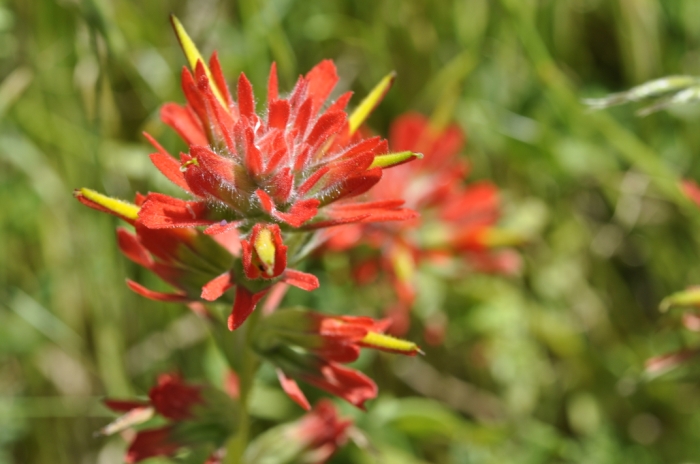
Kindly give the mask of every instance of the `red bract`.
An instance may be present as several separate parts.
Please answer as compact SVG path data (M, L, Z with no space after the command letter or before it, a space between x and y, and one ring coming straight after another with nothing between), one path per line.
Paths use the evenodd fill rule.
M420 261L442 259L460 253L472 269L483 272L513 273L519 268L519 257L510 250L495 252L491 248L517 241L517 237L495 228L500 212L497 188L489 183L482 181L465 187L462 182L468 170L467 165L456 157L464 144L464 134L455 124L439 130L434 128L424 116L412 113L400 117L391 125L390 144L393 150L423 152L424 158L388 171L375 188L368 192L368 198L379 203L385 198L404 198L408 207L421 211L421 220L381 224L366 224L345 228L340 233L328 234L328 248L343 251L361 242L369 244L382 252L378 266L387 270L404 309L411 305L415 297L414 272ZM368 275L369 263L363 262L363 275Z
M345 399L353 405L363 408L364 402L376 396L377 388L373 381L359 372L339 365L355 361L363 347L413 356L420 352L419 347L413 343L382 334L388 329L389 321L377 321L367 317L341 316L329 316L301 309L290 309L280 311L261 321L255 339L255 347L258 352L278 367L278 375L283 388L291 398L307 410L310 405L293 378L297 378Z
M335 452L348 441L347 430L352 424L352 420L341 420L333 403L328 400L320 400L314 407L312 411L300 419L289 432L293 438L304 444L305 451L309 454L313 453L313 463L320 464L326 462Z
M150 390L149 397L152 405L159 414L167 418L174 420L184 420L192 417L192 409L194 405L199 404L203 402L200 392L201 388L197 386L186 385L179 376L174 374L164 374L159 376L157 385Z
M105 405L111 409L125 414L114 422L102 429L101 434L109 435L147 421L156 413L168 420L168 425L158 428L141 430L137 432L127 451L125 459L126 463L135 463L153 456L171 456L186 445L194 447L212 444L218 447L222 445L225 439L235 431L236 408L231 399L223 393L208 386L203 386L186 384L177 374L165 374L159 376L157 385L149 391L149 401L132 401L106 400ZM216 456L212 456L212 462L216 462Z

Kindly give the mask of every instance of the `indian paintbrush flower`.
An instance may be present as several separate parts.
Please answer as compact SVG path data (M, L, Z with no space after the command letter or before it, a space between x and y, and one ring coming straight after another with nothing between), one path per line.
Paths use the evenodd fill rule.
M254 337L253 347L259 354L277 367L279 380L286 393L308 411L310 405L294 379L299 379L338 396L360 408L364 408L364 401L376 397L377 391L376 384L362 373L340 365L357 360L361 347L413 356L421 352L416 344L384 335L391 321L357 316L332 316L297 308L281 310L260 321Z
M105 400L106 406L117 412L125 414L101 430L101 434L110 435L147 421L157 414L167 421L166 425L138 431L131 442L125 457L126 463L135 463L153 456L172 456L185 446L204 453L203 458L210 457L208 462L216 462L215 453L223 444L226 439L236 431L237 403L223 392L206 385L193 385L185 383L177 374L164 374L158 377L157 385L150 390L148 401Z
M161 119L176 131L189 146L189 153L181 153L178 161L150 136L145 134L157 151L150 156L153 164L172 182L193 197L187 200L150 192L140 203L134 223L152 231L206 227L205 234L214 236L233 231L239 235L243 255L232 266L202 285L200 298L211 301L217 299L232 287L236 288L235 300L228 323L231 330L240 326L275 283L282 282L307 290L314 290L319 284L315 276L288 268L309 252L314 243L313 236L318 229L347 224L415 219L417 213L402 207L403 199L383 198L367 202L354 202L349 199L365 193L381 179L384 169L410 161L421 156L411 151L389 153L387 142L380 137L365 138L358 129L391 86L395 75L387 75L350 115L345 112L352 93L348 92L329 103L329 97L339 79L333 61L324 60L299 79L288 97L280 97L275 64L271 68L267 91L267 106L263 116L257 115L252 85L243 73L238 78L235 101L225 81L216 52L207 65L178 20L173 17L173 25L191 69L182 68L182 88L187 102L184 106L173 103L163 105ZM301 233L306 238L293 240L293 249L284 244Z

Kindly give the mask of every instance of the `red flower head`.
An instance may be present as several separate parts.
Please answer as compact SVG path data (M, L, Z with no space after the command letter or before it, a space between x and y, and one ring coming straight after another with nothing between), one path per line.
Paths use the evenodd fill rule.
M335 407L331 401L323 399L316 404L312 410L294 422L275 427L258 436L248 447L244 456L244 462L272 462L280 464L306 463L313 464L324 464L341 447L348 441L348 430L352 425L352 420L340 418Z
M367 317L341 316L329 316L301 309L288 309L275 313L261 322L254 339L255 348L260 354L278 367L278 375L283 388L292 399L306 409L311 407L293 378L295 377L338 396L362 409L366 400L376 397L377 388L373 381L361 373L339 365L355 361L363 347L413 356L420 352L419 347L413 343L382 334L389 326L389 321L377 321Z
M235 101L228 89L217 55L213 54L208 66L177 19L173 18L173 25L192 70L182 69L182 87L187 103L183 106L171 102L162 108L162 120L176 131L189 146L189 153L181 153L179 162L151 137L146 135L157 150L150 157L155 166L173 183L191 195L191 201L149 192L138 212L138 223L152 230L206 226L206 234L213 235L234 231L239 234L243 247L242 266L235 265L202 287L202 298L213 301L235 285L236 296L228 327L233 330L242 324L271 286L280 281L308 290L318 288L318 281L314 276L286 268L296 263L289 256L297 258L308 253L315 242L311 240L294 240L293 250L284 245L286 236L343 224L404 220L414 218L417 214L401 207L404 201L397 199L352 204L346 200L366 192L379 181L385 168L404 163L420 156L412 152L388 153L388 143L379 137L363 138L358 129L391 86L394 75L386 76L350 116L345 111L352 92L345 93L333 102L327 102L339 79L334 64L326 59L298 80L290 95L285 98L279 96L275 64L271 67L264 117L256 113L252 86L244 74L238 78Z
M135 463L148 458L158 456L171 456L184 447L220 447L228 436L235 432L236 405L226 394L211 387L202 385L191 385L184 383L178 375L165 374L159 376L157 385L149 391L149 401L134 401L106 400L105 404L111 409L125 414L101 430L101 434L110 435L150 420L156 413L168 420L168 424L158 428L141 430L137 432L127 451L125 459L126 463Z
M387 172L377 186L367 194L370 199L404 197L407 206L421 211L420 228L418 220L383 224L362 224L329 236L328 248L338 250L348 249L361 241L381 251L379 267L386 269L394 282L394 286L404 311L411 305L415 297L414 273L420 261L427 258L442 259L447 255L461 254L473 269L483 272L512 272L517 269L519 262L518 256L507 250L507 255L491 251L492 248L519 242L519 237L495 227L500 214L497 188L484 181L464 187L462 181L468 170L467 165L456 157L464 144L465 136L458 126L452 125L438 130L422 115L411 113L400 117L391 125L390 144L393 150L417 151L425 154L423 158ZM401 327L408 328L404 322Z

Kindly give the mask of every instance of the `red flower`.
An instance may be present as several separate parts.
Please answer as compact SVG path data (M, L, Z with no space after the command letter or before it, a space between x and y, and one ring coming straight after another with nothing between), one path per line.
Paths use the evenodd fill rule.
M185 384L177 374L164 374L158 377L158 383L149 391L149 401L135 401L105 400L106 407L125 414L101 430L102 434L109 435L147 421L156 413L167 419L169 424L158 428L141 430L137 432L127 451L125 459L126 463L135 463L153 456L171 456L185 446L196 446L211 442L217 447L221 446L227 437L235 432L236 407L226 394L207 386Z
M312 229L350 222L395 220L414 217L414 213L392 204L379 208L375 205L361 205L353 218L323 207L335 201L364 193L380 180L383 168L413 159L413 152L387 154L388 144L379 137L364 139L357 130L391 85L394 75L387 76L350 117L344 112L352 93L346 93L326 107L326 102L339 79L333 61L325 60L299 79L288 98L279 98L275 64L271 69L268 85L267 106L264 118L256 114L252 85L243 73L238 78L235 101L226 84L216 53L206 65L179 22L173 18L173 24L194 72L183 68L182 85L187 102L185 106L170 103L163 107L162 117L190 146L190 154L181 154L179 163L149 136L157 151L150 158L166 177L195 197L195 201L183 201L155 194L148 196L140 216L146 226L153 228L185 227L199 225L214 225L222 220L237 221L236 227L245 231L261 220L294 228Z
M321 464L327 461L335 452L348 441L347 430L352 424L352 420L341 420L338 416L337 410L331 401L323 399L316 404L311 412L302 417L294 426L290 433L294 438L304 444L307 453L313 453L315 464Z
M283 388L291 398L307 410L310 405L296 383L294 377L341 397L356 406L363 408L364 402L377 396L377 388L373 381L359 372L339 365L355 361L363 347L413 356L420 352L419 347L413 343L382 334L388 327L390 321L377 321L367 317L341 316L329 316L301 309L290 309L277 312L261 321L255 337L255 350L278 367L278 376Z
M139 206L137 224L152 230L190 229L206 225L205 234L214 235L236 231L243 247L242 269L235 264L201 285L201 298L212 302L235 285L235 302L228 322L231 330L240 326L274 284L282 282L307 290L318 288L318 281L314 276L287 268L288 256L307 255L314 240L294 240L295 249L286 250L285 235L345 224L413 219L417 213L401 207L404 201L397 199L335 205L338 200L346 200L366 192L379 181L385 168L404 163L419 156L412 152L388 153L388 143L379 137L363 138L358 129L392 84L394 75L386 76L350 116L345 111L352 92L346 93L333 102L327 100L339 79L334 64L326 59L298 80L290 95L285 98L279 96L275 64L270 70L265 116L257 116L252 85L243 73L238 79L235 100L230 93L215 53L207 66L177 19L173 18L173 25L193 72L185 68L182 73L182 87L187 103L183 106L173 103L163 105L161 119L176 131L189 146L189 153L181 153L178 161L150 136L145 134L157 151L150 156L154 165L170 180L194 199L186 200L150 192ZM131 286L145 294L139 286Z
M328 236L328 248L336 250L345 250L363 242L381 251L380 264L390 275L404 311L414 302L416 290L414 280L415 270L421 261L427 259L439 259L460 253L469 265L476 271L512 273L519 268L519 257L509 250L494 252L492 248L518 242L519 237L495 228L500 212L497 189L491 183L481 182L464 187L462 181L468 170L467 165L455 157L463 147L465 138L458 126L451 125L443 129L435 129L423 115L411 113L400 117L391 125L390 144L394 150L422 152L425 156L421 159L386 172L380 183L367 194L370 200L385 198L405 198L407 206L421 212L421 220L381 224L366 224L350 227Z

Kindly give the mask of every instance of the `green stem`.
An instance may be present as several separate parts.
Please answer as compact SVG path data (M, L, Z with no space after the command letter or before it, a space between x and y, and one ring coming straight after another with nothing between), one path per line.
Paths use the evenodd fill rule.
M239 399L240 413L238 424L238 433L230 438L226 445L226 455L223 464L243 464L243 455L250 439L250 426L251 422L248 410L250 396L254 380L259 364L259 359L251 348L252 335L260 316L260 309L253 312L244 325L238 330L243 332L236 337L235 344L235 361L233 353L227 352L226 357L230 365L237 373L239 377L240 395ZM230 349L229 343L224 343L224 349Z

